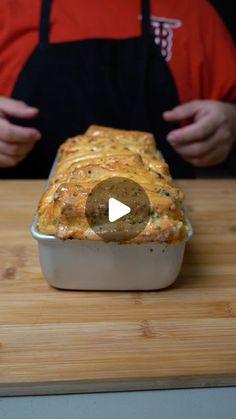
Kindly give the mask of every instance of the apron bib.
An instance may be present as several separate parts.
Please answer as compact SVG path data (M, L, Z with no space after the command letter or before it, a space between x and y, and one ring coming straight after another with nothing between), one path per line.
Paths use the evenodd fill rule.
M47 178L59 145L69 137L83 133L90 124L104 125L116 128L148 131L153 132L158 147L162 152L169 165L172 176L181 178L194 177L194 171L191 165L184 161L166 141L166 136L170 130L175 128L176 124L167 123L162 118L162 113L178 105L179 101L176 86L169 68L158 47L154 42L150 29L150 21L149 0L141 0L142 23L141 28L141 36L124 39L93 39L56 43L49 43L50 18L50 0L42 0L39 35L39 42L22 69L14 88L12 97L24 101L28 104L39 108L39 114L33 121L14 119L14 123L24 126L31 126L36 128L42 133L42 138L28 155L25 160L13 168L0 169L0 178Z

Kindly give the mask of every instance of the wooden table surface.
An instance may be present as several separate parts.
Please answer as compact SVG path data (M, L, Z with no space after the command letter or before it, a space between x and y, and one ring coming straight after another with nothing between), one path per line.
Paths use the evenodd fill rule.
M33 214L44 183L40 181L0 181L0 395L42 394L123 390L236 385L236 180L187 180L177 182L186 191L186 203L194 229L194 237L187 245L182 272L173 287L155 292L80 292L62 291L51 288L41 274L36 243L30 234L29 229Z

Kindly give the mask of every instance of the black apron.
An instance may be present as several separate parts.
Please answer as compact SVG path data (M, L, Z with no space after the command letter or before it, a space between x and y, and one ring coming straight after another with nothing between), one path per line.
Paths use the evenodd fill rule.
M117 128L150 131L155 135L157 146L162 152L170 167L172 176L185 178L194 176L193 168L180 157L166 141L166 135L176 125L165 122L162 117L163 112L170 109L179 104L177 90L171 73L165 60L161 54L159 47L155 44L150 29L150 21L149 0L141 0L142 12L141 36L124 39L92 39L76 41L55 43L49 43L48 39L50 27L50 0L42 0L39 36L39 42L22 69L14 88L12 96L40 109L39 115L33 121L14 119L13 122L25 126L33 126L41 132L42 138L24 160L14 168L0 169L0 178L47 178L59 145L67 138L84 132L90 124L98 124Z

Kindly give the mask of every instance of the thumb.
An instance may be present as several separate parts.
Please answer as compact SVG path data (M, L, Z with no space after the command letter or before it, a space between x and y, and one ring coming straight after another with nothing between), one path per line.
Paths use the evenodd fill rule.
M28 106L25 102L5 97L0 97L0 114L9 117L28 118L32 118L36 116L38 112L38 109L34 107Z
M167 121L179 121L190 118L193 118L199 110L199 109L201 105L201 101L197 100L193 100L195 101L188 102L182 105L180 105L176 107L169 111L164 112L163 114L163 118Z

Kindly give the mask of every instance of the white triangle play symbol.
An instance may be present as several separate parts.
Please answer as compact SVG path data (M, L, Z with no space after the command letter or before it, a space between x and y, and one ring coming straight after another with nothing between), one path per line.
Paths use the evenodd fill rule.
M114 198L109 198L109 206L108 217L110 222L113 222L117 220L122 217L131 212L131 208L128 206L119 201Z

